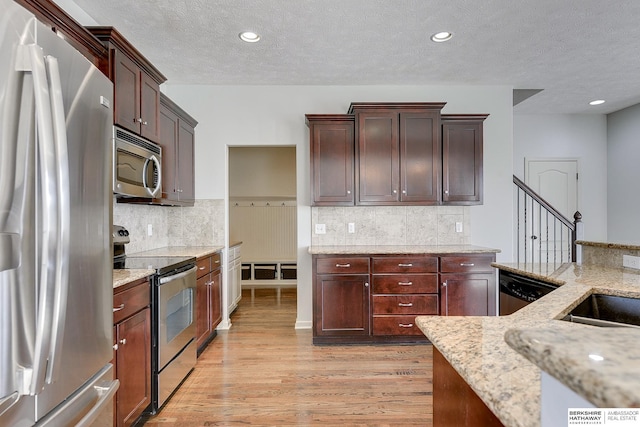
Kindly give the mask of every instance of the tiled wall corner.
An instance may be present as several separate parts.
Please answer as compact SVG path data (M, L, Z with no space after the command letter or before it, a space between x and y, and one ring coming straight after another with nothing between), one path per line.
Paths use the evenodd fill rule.
M114 203L114 224L123 225L129 230L131 242L127 246L127 253L133 253L168 246L199 246L220 245L224 244L224 200L196 200L194 207L170 207L130 204ZM153 232L152 236L147 235L148 224L152 224Z

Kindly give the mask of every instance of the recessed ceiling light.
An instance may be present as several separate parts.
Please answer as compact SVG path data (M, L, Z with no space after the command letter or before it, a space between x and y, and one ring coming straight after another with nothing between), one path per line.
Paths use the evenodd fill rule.
M452 38L453 34L445 31L446 32L440 32L436 33L431 36L431 40L434 42L444 42L449 40Z
M250 43L254 43L259 41L261 36L256 33L250 31L246 31L239 34L240 39L246 42Z
M605 100L593 100L595 101L591 101L589 104L593 106L598 105L605 103Z

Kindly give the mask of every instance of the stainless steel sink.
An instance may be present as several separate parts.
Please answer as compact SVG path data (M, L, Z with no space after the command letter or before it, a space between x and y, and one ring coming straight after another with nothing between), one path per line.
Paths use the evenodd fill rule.
M640 298L627 297L597 294L591 294L568 314L561 320L598 326L611 327L631 327L640 328Z

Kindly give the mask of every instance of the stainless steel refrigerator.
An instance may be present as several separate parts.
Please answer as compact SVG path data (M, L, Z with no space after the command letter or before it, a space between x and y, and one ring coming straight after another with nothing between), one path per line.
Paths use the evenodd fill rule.
M112 218L111 203L112 83L78 52L12 0L0 0L0 195L0 426L28 426L113 425L113 397L120 383L113 379L112 354L113 337L112 306L113 294L110 234Z

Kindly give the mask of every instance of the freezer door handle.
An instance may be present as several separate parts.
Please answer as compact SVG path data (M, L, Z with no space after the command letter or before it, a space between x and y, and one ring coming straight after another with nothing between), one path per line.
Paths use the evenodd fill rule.
M108 405L112 404L114 396L119 387L119 379L112 380L113 373L111 363L107 367L103 368L93 381L85 386L72 397L66 400L49 415L38 424L38 427L55 427L65 425L73 425L77 427L86 427L91 426L102 413L106 410L110 413L104 415L111 417L113 408L107 410Z
M55 152L55 169L57 192L57 224L56 228L57 240L54 266L55 283L54 306L51 341L45 382L51 383L57 380L60 374L60 365L59 356L62 350L63 335L65 328L69 282L70 218L70 182L69 163L66 124L61 83L58 61L54 56L47 56L45 60L47 67L50 93Z
M10 395L4 398L0 399L0 416L1 416L18 401L19 397L19 396L18 392L15 392Z

